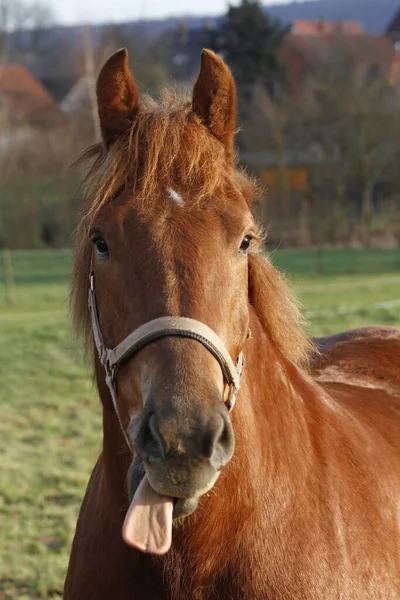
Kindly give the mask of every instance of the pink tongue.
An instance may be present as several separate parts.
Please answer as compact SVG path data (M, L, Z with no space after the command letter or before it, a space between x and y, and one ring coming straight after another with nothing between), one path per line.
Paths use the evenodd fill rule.
M122 533L124 541L129 545L145 553L160 554L165 554L170 549L172 541L172 523L173 503L172 499L158 494L151 486L146 475L145 475L136 492L127 513L123 526Z

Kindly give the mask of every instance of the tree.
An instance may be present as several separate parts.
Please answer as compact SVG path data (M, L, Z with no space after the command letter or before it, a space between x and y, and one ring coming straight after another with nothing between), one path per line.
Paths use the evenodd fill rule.
M284 84L284 67L281 57L281 49L289 29L279 21L269 16L264 11L260 3L256 0L243 0L239 6L230 6L227 16L215 38L215 47L217 51L221 52L233 71L240 94L248 100L252 98L254 87L258 85L264 88L270 96L274 96L277 91Z
M317 143L320 151L320 160L315 166L314 186L325 198L323 204L330 215L334 234L340 229L340 225L349 220L351 213L358 226L358 234L365 246L370 246L375 193L378 184L389 176L391 164L398 162L400 134L399 127L399 104L398 91L390 85L386 76L377 69L361 70L351 56L339 55L322 62L309 84L308 93L302 105L300 113L303 117L304 139L312 143Z
M392 88L384 77L376 77L373 82L366 78L361 82L357 104L353 107L352 150L352 162L359 177L362 188L361 207L361 232L363 244L368 248L371 243L371 238L376 191L378 184L388 177L391 172L391 165L398 164L400 157L399 105L400 101L398 90Z
M309 166L312 178L312 203L318 245L321 249L325 242L341 243L344 237L349 236L350 208L348 192L349 183L355 168L350 159L351 147L349 137L353 124L350 107L356 103L356 96L353 79L355 70L351 57L338 53L325 59L320 59L318 64L306 85L305 93L300 100L298 109L293 115L298 127L297 143L316 151Z
M263 174L269 188L267 221L274 231L285 229L294 233L293 242L318 245L321 255L324 245L354 242L371 245L373 228L378 229L381 240L387 243L397 235L396 222L393 218L397 209L400 180L397 174L400 155L400 107L399 90L389 84L384 73L358 62L344 51L319 60L303 89L300 97L293 98L278 93L271 97L257 86L254 90L252 104L243 127L242 139L243 157L247 164ZM296 170L299 176L308 171L307 185L301 190L302 178L295 180Z

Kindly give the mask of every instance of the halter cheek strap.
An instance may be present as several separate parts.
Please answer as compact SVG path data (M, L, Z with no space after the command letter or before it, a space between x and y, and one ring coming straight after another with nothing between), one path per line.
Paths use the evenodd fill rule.
M115 411L128 446L132 449L131 443L121 421L118 409L115 374L117 366L123 361L131 358L141 349L152 342L165 337L179 337L192 339L201 343L214 357L218 361L223 374L225 385L230 387L226 404L230 412L235 404L236 395L240 388L240 379L244 363L243 353L241 351L235 365L226 347L220 337L208 326L196 320L184 317L161 317L150 321L137 328L115 347L110 349L105 345L99 324L96 300L94 274L93 266L91 265L89 287L89 306L93 335L99 359L106 372L106 382L109 389Z

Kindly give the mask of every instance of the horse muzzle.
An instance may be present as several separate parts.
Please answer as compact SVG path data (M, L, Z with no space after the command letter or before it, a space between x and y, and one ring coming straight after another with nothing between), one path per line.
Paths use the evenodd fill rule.
M128 544L144 552L163 554L169 550L172 538L172 523L193 513L197 508L200 498L211 490L218 478L222 468L231 459L234 449L234 437L230 417L226 407L222 405L221 409L207 418L202 410L195 419L193 414L181 419L168 419L160 417L150 408L144 411L134 443L136 454L128 474L128 485L131 504L123 528L123 537Z
M168 415L154 408L151 402L146 403L133 443L137 459L133 461L133 473L138 459L143 465L151 485L159 494L178 499L198 498L208 492L214 484L220 471L232 457L234 449L234 435L229 412L220 400L217 410L206 410L199 404L189 403L190 409L180 410L183 401L176 399ZM141 475L145 473L142 468Z

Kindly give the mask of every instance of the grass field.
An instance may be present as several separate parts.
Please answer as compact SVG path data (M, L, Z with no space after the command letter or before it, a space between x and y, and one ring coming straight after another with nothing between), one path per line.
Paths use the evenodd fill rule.
M0 551L0 600L10 599L59 598L62 594L62 586L77 514L90 471L101 446L100 409L78 345L72 339L68 315L68 282L71 266L71 257L68 251L21 252L12 253L16 282L14 303L6 303L4 279L0 277L0 445L1 462L0 477L0 528L2 540ZM304 311L310 322L309 331L313 334L325 334L352 327L368 324L400 324L400 251L329 251L324 255L324 276L314 276L316 260L315 252L281 250L272 255L273 260L290 278L304 306Z

